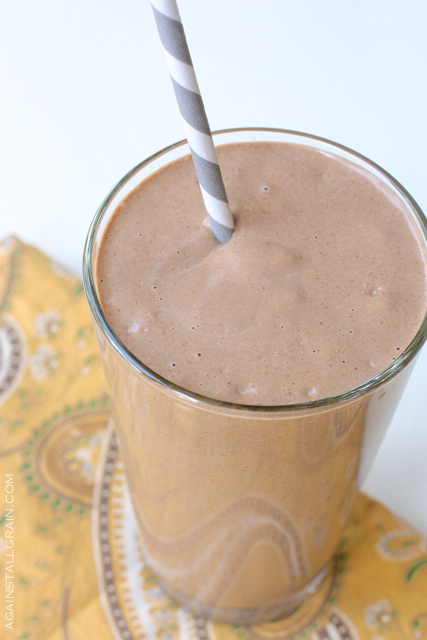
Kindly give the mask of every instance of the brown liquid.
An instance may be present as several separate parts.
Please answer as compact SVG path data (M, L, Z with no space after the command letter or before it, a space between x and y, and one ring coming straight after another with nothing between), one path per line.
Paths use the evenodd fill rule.
M119 207L105 235L98 262L98 284L104 310L117 335L146 366L180 386L209 397L244 404L277 405L305 402L342 393L370 379L393 362L412 340L426 311L426 274L421 248L401 206L386 189L353 165L306 147L274 143L221 146L219 156L236 225L235 235L227 245L218 245L208 227L203 226L204 208L190 157L166 167L136 189Z
M98 252L97 286L106 315L120 338L149 368L193 391L238 403L268 405L312 400L350 389L388 366L410 342L421 322L426 306L425 264L417 237L400 206L387 190L348 163L307 148L268 143L220 147L219 156L236 224L236 234L228 244L220 247L203 224L204 210L191 161L187 158L164 168L133 192L117 209ZM357 476L363 439L365 457L372 458L404 386L410 367L377 389L346 402L295 411L250 411L196 402L141 374L97 331L113 402L113 412L133 501L150 564L173 597L200 615L240 623L288 615L307 595L301 592L320 575L335 551L357 490Z

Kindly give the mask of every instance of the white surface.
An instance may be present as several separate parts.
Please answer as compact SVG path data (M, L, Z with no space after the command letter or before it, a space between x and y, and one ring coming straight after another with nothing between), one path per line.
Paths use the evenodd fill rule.
M111 0L2 0L0 7L0 42L2 114L0 129L1 167L1 203L0 236L12 233L36 245L79 274L85 234L97 206L116 181L135 164L157 150L183 137L183 130L148 0L118 2ZM338 141L370 157L397 178L427 212L427 37L427 3L417 0L202 0L180 0L179 6L212 129L240 126L268 126L305 131ZM364 488L408 521L427 533L427 440L426 407L427 351L423 353Z

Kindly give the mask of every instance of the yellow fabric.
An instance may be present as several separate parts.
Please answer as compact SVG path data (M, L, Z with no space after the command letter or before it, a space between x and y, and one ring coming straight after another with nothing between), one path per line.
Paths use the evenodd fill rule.
M335 572L310 602L285 621L243 627L205 623L180 610L161 593L147 567L128 496L121 460L109 415L108 398L90 315L80 282L35 249L11 238L0 244L0 508L0 546L1 602L0 637L25 640L64 640L156 638L163 640L244 640L290 638L384 640L427 638L427 550L425 540L376 502L362 495L358 496L337 555Z

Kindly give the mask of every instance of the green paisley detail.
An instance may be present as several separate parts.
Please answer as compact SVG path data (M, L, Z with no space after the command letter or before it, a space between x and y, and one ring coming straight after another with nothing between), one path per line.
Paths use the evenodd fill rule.
M108 410L109 406L109 400L108 396L104 395L88 402L80 402L74 407L66 405L61 412L56 412L52 414L51 418L43 421L38 429L33 429L32 436L27 442L26 447L23 452L24 461L21 467L23 474L23 478L28 487L29 492L34 495L38 494L41 501L45 503L50 503L52 508L68 514L74 513L78 518L88 513L88 509L83 506L76 507L73 502L58 496L47 488L43 487L38 476L35 461L36 452L41 440L51 428L55 427L59 421L70 418L73 414L77 415L85 411L91 412L98 409Z
M407 573L405 577L407 582L410 582L414 574L422 567L426 565L427 565L427 558L423 558L423 559L416 563Z

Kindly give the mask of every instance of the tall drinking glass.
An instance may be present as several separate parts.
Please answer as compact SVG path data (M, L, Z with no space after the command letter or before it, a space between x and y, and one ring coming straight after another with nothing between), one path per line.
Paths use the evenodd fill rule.
M108 194L95 216L89 232L84 257L84 283L95 326L112 401L112 410L134 507L148 559L163 589L176 601L199 616L238 624L275 619L291 614L320 587L333 567L333 558L358 488L369 468L399 400L417 356L427 336L427 317L410 344L386 370L357 387L336 396L296 405L254 406L219 401L181 388L152 371L147 364L138 360L118 338L105 316L96 285L97 255L104 231L117 206L139 184L170 162L190 153L187 142L180 142L150 157L128 173ZM351 162L379 181L404 207L422 246L427 254L426 219L412 198L392 177L374 163L344 147L316 137L288 131L265 129L237 129L215 133L216 145L254 141L271 141L310 146Z

